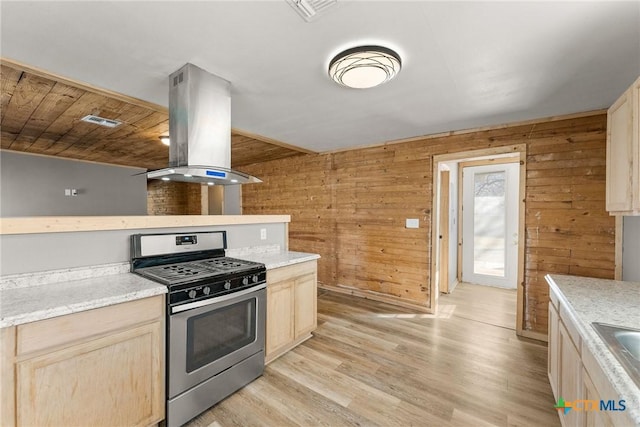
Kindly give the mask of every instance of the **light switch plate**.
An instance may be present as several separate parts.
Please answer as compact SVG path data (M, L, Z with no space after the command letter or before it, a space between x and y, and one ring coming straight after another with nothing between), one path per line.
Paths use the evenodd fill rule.
M407 218L406 221L406 228L419 228L419 219Z
M261 228L263 229L260 229L260 239L262 240L266 240L267 238L267 230L265 228Z

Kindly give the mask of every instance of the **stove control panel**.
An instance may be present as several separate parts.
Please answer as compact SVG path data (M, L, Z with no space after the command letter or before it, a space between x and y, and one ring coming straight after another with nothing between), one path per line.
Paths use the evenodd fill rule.
M175 286L170 290L169 297L169 304L173 306L188 302L212 298L226 294L232 293L239 290L252 287L266 282L266 271L260 271L216 281L199 282L198 284L187 284Z
M197 244L197 236L195 235L183 235L181 236L176 236L176 245L192 245Z

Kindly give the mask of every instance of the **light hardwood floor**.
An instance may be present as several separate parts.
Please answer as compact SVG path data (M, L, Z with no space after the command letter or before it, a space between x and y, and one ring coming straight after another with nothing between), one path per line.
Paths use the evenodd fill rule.
M546 345L516 337L509 313L515 311L515 295L512 305L507 305L510 291L460 284L452 294L440 298L441 309L438 315L414 314L404 308L320 290L318 302L318 328L312 338L267 366L264 375L189 423L189 427L276 426L546 426L560 426L546 372ZM492 300L501 302L492 308L485 303Z
M451 294L441 295L439 301L439 307L440 311L447 311L451 305L455 307L455 315L458 317L515 330L516 326L516 315L517 293L516 289L507 289L495 287L476 285L463 282L457 285Z

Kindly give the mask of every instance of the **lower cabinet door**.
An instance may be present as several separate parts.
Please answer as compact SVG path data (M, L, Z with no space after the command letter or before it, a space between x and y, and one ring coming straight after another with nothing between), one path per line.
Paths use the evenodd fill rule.
M548 318L549 329L548 348L548 374L551 387L554 396L557 400L558 396L559 368L558 362L559 348L559 335L558 331L559 319L558 314L553 304L549 303Z
M157 422L162 418L164 402L163 378L164 374L163 357L160 353L162 348L162 322L155 322L130 329L119 333L84 342L18 362L16 366L17 400L17 426L146 426Z
M568 332L562 322L559 322L558 334L559 340L559 371L558 398L567 401L583 400L582 364L579 352L573 343ZM566 414L560 413L560 416L565 427L582 426L583 420L582 411L570 410Z
M605 411L587 410L584 413L584 427L611 427L612 425ZM601 398L585 369L583 369L582 373L584 388L584 399L587 401L594 402L592 405L600 402ZM591 406L589 409L593 409Z
M274 285L267 286L267 325L266 348L266 356L267 360L283 347L289 345L294 339L294 296L293 287L294 281L290 280Z
M314 331L317 325L317 295L316 274L312 273L297 278L295 282L295 339Z

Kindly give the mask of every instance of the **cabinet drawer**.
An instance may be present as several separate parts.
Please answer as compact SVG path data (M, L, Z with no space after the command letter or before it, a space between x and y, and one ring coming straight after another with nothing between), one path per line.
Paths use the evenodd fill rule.
M278 268L267 271L267 283L276 283L303 275L313 273L315 273L317 267L316 266L317 262L314 260L283 267Z
M559 301L558 296L554 290L552 289L554 288L549 287L549 299L551 303L555 308L558 312L559 308Z
M577 322L573 318L564 305L563 304L560 308L559 316L567 331L574 345L578 352L580 352L582 344L580 334L575 325Z
M100 336L110 332L159 319L164 317L164 295L152 297L95 309L21 325L17 326L17 336L16 351L18 357L31 353L64 345L89 338Z

